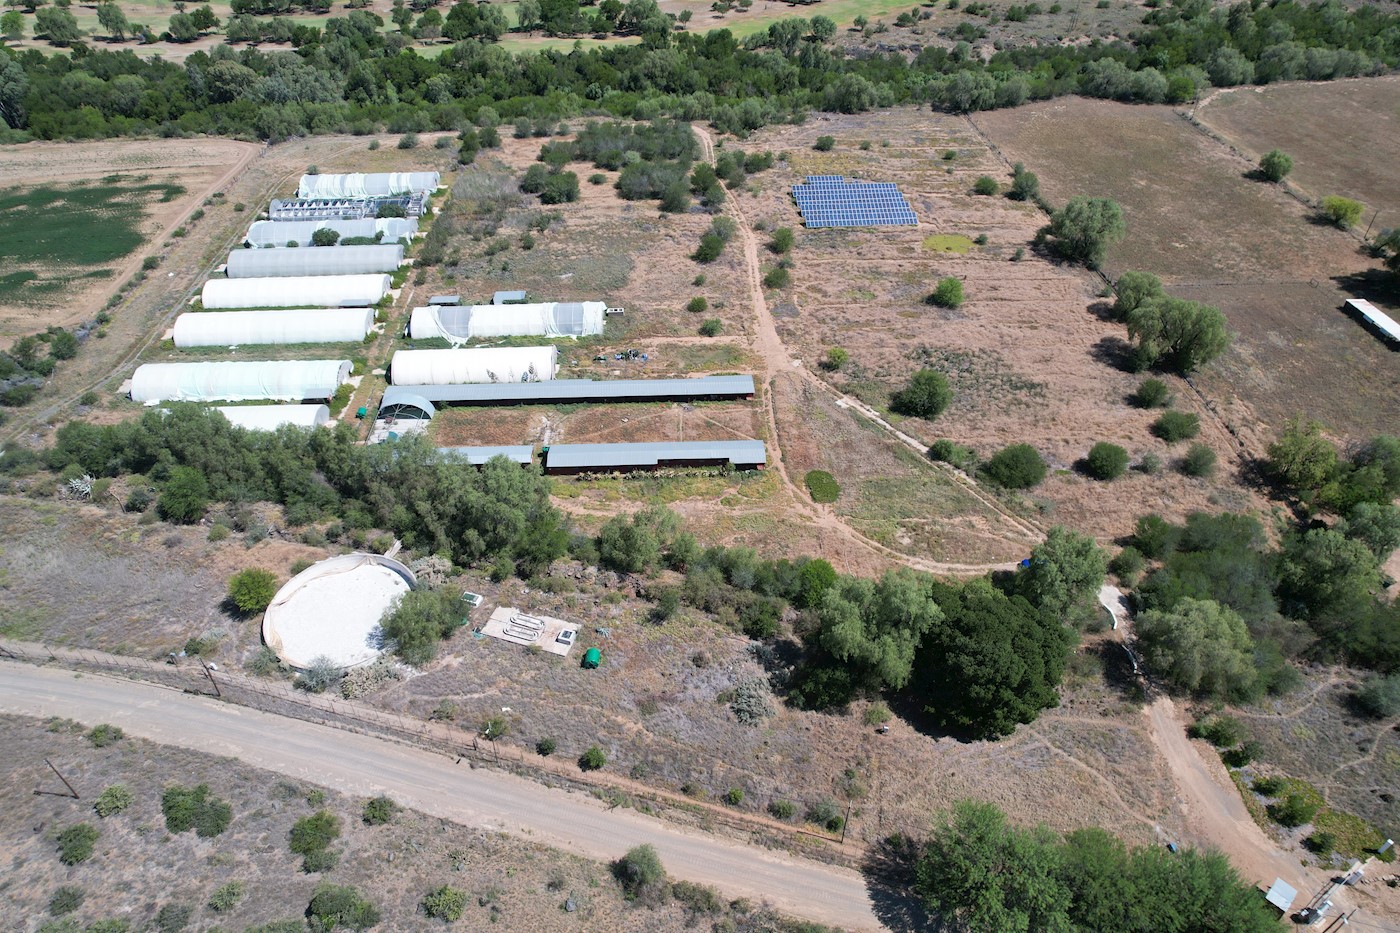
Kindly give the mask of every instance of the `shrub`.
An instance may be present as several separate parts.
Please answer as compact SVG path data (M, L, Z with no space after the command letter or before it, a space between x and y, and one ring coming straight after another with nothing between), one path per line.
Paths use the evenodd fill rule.
M768 812L774 817L781 820L790 820L796 813L796 808L795 804L787 800L779 799L771 802L768 806Z
M1132 403L1137 407L1147 409L1168 407L1172 402L1172 394L1166 383L1156 378L1147 378L1139 386L1131 398Z
M701 336L710 337L718 336L723 331L723 322L719 319L707 319L698 327L698 332Z
M1291 171L1293 167L1293 160L1290 156L1278 149L1274 149L1262 156L1259 167L1260 173L1268 180L1275 183L1281 182Z
M707 232L701 236L696 252L692 255L692 259L701 263L709 263L715 261L723 251L726 241L715 233Z
M1316 814L1320 805L1309 796L1294 790L1281 799L1267 807L1268 814L1276 823L1287 828L1293 828L1308 823Z
M935 289L927 298L928 303L939 307L953 309L960 307L964 300L964 291L962 282L954 277L945 277L939 281Z
M689 300L686 306L686 310L691 313L702 313L708 309L709 304L706 298L700 296L696 296Z
M294 685L298 688L310 693L322 693L340 683L344 675L343 670L328 657L321 655L312 659L310 666L298 673Z
M886 723L892 718L892 714L886 705L881 702L875 702L866 708L863 714L863 721L866 726L877 726Z
M1109 570L1126 584L1131 585L1131 581L1135 581L1145 566L1145 557L1136 547L1129 546L1122 549L1109 563Z
M1035 448L1028 444L1013 444L994 454L984 467L986 475L994 482L1006 488L1017 489L1031 488L1041 482L1048 472L1048 467Z
M821 826L833 832L839 832L844 825L844 821L840 807L833 801L826 798L810 806L806 813L807 821L816 825Z
M151 271L157 268L160 263L160 257L156 256L148 256L143 259L141 267L143 271Z
M594 771L603 768L606 763L606 755L599 746L593 745L578 758L578 765L582 771Z
M95 748L104 748L121 740L124 736L123 730L119 727L108 724L99 724L86 733L86 737Z
M952 400L953 394L945 376L940 372L930 369L923 369L914 375L908 385L891 396L890 408L894 413L931 420L941 414Z
M1387 718L1400 714L1400 672L1371 677L1356 694L1355 701L1359 709L1369 716L1380 719Z
M1243 768L1249 764L1262 753L1262 747L1259 742L1249 741L1237 747L1224 751L1221 755L1222 761L1230 768Z
M790 252L795 244L795 236L792 229L785 227L775 229L768 245L771 251L780 255Z
M270 603L277 590L277 579L271 572L258 568L248 568L236 574L230 579L228 595L233 604L243 613L250 614L264 611Z
M328 810L322 810L297 820L289 833L290 839L289 847L294 854L304 855L326 849L340 834L340 819Z
M624 856L612 864L612 871L628 900L635 900L642 895L665 884L665 870L654 847L650 845L640 845L629 850Z
M100 817L104 818L115 815L130 807L134 800L134 794L124 784L115 784L106 788L93 803L94 809Z
M316 890L308 906L306 913L314 928L329 931L341 926L351 929L362 930L376 925L380 918L379 910L353 887L322 884Z
M787 269L779 266L768 271L764 276L763 283L766 288L775 289L787 287L791 281L791 276Z
M770 694L768 685L762 678L750 677L737 682L733 691L733 698L730 705L732 710L739 722L749 725L757 725L773 715L775 710L769 700Z
M1162 413L1152 425L1152 433L1161 439L1170 443L1174 443L1196 437L1199 433L1200 427L1199 417L1195 414L1178 411L1167 411Z
M392 821L398 810L397 804L389 797L381 795L366 801L362 813L362 821L365 825L374 826L386 824Z
M981 175L976 181L973 188L974 194L982 196L990 196L995 195L1000 191L1000 186L996 179L987 175Z
M232 813L230 805L216 797L211 796L207 785L201 784L190 789L175 784L166 788L162 795L162 810L168 831L175 835L193 828L201 838L211 838L221 834L231 822Z
M1328 857L1336 847L1336 837L1333 833L1323 830L1314 830L1304 841L1304 846L1314 853L1322 857Z
M741 805L745 796L743 789L736 787L728 789L723 796L723 801L728 805L737 807Z
M465 892L448 886L443 886L427 894L421 901L420 907L428 917L449 922L453 922L461 918L467 905L467 896Z
M966 470L970 469L975 465L976 455L972 449L955 443L948 439L940 439L931 445L927 455L934 461L947 463L960 469Z
M101 834L97 828L87 823L80 823L62 830L56 837L60 861L71 866L84 862L92 857L95 843Z
M419 140L417 134L412 132L407 132L402 135L397 143L397 148L401 150L408 150L416 148L419 144Z
M227 912L235 908L245 892L245 885L240 881L231 881L217 888L209 897L207 905L211 910L217 913Z
M1251 786L1256 793L1266 797L1275 797L1282 793L1286 786L1284 779L1277 777L1261 777L1254 780Z
M671 885L671 896L693 913L702 914L718 914L724 909L724 902L713 888L691 882L677 881Z
M1211 448L1202 443L1193 443L1181 462L1180 469L1183 474L1195 477L1207 477L1214 473L1217 460L1217 456Z
M55 890L48 903L48 912L54 916L61 916L77 910L83 903L85 899L85 891L81 888L73 886L62 886Z
M208 481L200 470L189 467L174 467L156 503L161 518L174 523L185 524L192 523L203 517L208 505L209 493Z
M1100 480L1111 480L1120 477L1126 471L1129 460L1126 450L1120 446L1105 442L1099 442L1092 447L1086 459L1086 470L1091 477Z
M549 737L545 737L538 740L536 744L536 753L543 757L547 757L553 754L557 749L557 744L555 739Z
M823 503L835 502L840 494L840 486L828 471L812 470L805 475L804 482L814 502Z
M831 151L835 145L835 140L833 136L827 135L819 136L814 145L814 149L818 151Z
M154 922L156 930L160 933L178 933L187 927L194 912L193 906L189 905L172 903L164 905L158 913Z
M1195 723L1187 730L1191 737L1205 739L1218 748L1230 747L1239 744L1244 738L1243 726L1231 716L1212 716Z
M1341 229L1348 229L1359 221L1365 209L1361 202L1347 198L1333 195L1324 197L1321 203L1321 212L1324 218Z
M822 368L833 372L841 370L849 360L849 353L845 349L838 347L831 347L827 352L820 364Z
M314 874L328 872L335 868L338 864L340 856L338 852L328 849L321 849L309 853L303 856L302 860L301 871L307 874Z

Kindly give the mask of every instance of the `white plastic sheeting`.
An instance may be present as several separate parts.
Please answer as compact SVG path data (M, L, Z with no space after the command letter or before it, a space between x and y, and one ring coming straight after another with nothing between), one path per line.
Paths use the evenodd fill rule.
M606 306L604 302L569 302L504 305L440 306L414 308L410 320L410 336L414 339L443 338L456 344L470 339L509 336L579 337L603 334Z
M330 419L329 407L325 405L249 405L216 408L233 426L251 430L272 431L285 425L300 427L317 427L327 424Z
M139 403L152 404L162 401L228 401L329 399L340 385L348 380L353 365L347 360L316 361L264 361L242 362L216 361L164 364L144 364L137 369L132 378L131 399Z
M311 309L197 312L181 314L175 321L173 337L176 348L189 347L321 343L362 341L373 325L375 314L374 308L332 309Z
M431 192L440 186L441 180L438 172L408 172L404 173L332 174L302 175L298 189L298 197L308 199L369 197Z
M412 238L417 232L418 220L410 218L383 218L377 219L303 221L256 221L251 225L245 238L246 242L257 248L270 247L286 247L288 243L295 242L301 247L311 247L313 234L320 229L329 229L338 232L341 238L362 237L372 238L382 233L382 243L393 243L402 238Z
M341 307L373 305L388 294L391 286L390 276L382 274L364 275L251 278L247 279L210 279L204 286L201 296L202 306L208 310L256 308Z
M404 261L404 247L398 244L383 245L339 246L290 250L266 250L242 249L231 252L227 264L227 276L231 279L271 277L331 276L394 272Z
M498 383L552 380L556 374L558 352L555 346L516 348L450 349L396 351L392 359L391 376L394 385L430 385L472 383Z
M303 670L323 655L338 667L352 667L370 662L381 653L383 640L380 621L385 611L417 584L413 572L396 560L376 554L355 553L336 556L317 563L298 574L277 592L264 614L263 641L287 664Z

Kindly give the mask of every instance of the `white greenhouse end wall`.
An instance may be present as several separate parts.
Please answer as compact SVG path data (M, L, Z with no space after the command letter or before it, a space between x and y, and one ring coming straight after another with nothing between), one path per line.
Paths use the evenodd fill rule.
M176 348L215 346L272 345L310 343L361 342L373 326L375 314L374 308L328 309L311 308L290 310L192 312L180 315L175 321L173 336Z
M301 277L235 279L210 279L203 287L200 299L205 310L310 307L328 308L373 305L390 292L391 282L389 275L372 275L321 276Z
M285 425L309 428L322 426L330 422L330 414L328 405L248 405L216 408L233 426L250 430L273 431Z
M305 199L346 198L356 198L404 194L430 193L441 185L439 172L404 172L399 173L341 174L303 175L300 180L297 197Z
M558 350L553 346L538 347L464 349L404 350L395 352L391 366L391 380L394 385L431 385L473 383L499 383L554 380L557 367Z
M134 373L131 384L131 399L139 403L153 404L163 401L243 401L266 400L298 401L331 398L338 387L349 379L352 366L349 360L307 361L204 362L142 365Z
M558 302L528 304L418 307L413 309L410 320L410 336L414 339L442 338L452 342L464 342L470 339L511 336L578 337L603 334L606 306L605 302Z

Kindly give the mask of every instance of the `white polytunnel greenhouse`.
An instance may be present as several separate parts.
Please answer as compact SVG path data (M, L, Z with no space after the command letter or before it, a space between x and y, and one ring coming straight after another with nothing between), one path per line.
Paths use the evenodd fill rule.
M475 383L531 382L555 379L558 352L555 346L465 349L405 350L395 352L391 365L391 382L396 385L429 385Z
M352 366L349 360L323 360L319 361L255 361L245 362L213 361L165 364L144 364L136 370L131 381L131 399L137 403L152 404L163 401L191 401L196 402L273 400L294 401L330 399L340 385L348 381Z
M375 311L372 307L343 309L312 309L194 312L182 314L175 320L173 338L176 348L194 347L349 342L361 342L374 324Z
M202 287L201 302L205 310L318 307L324 308L361 307L375 304L388 294L391 286L390 276L382 274L362 275L250 278L246 279L211 279Z
M438 172L407 172L403 173L336 174L303 175L300 180L297 197L305 199L345 198L388 196L392 195L430 193L442 183Z
M603 334L606 306L603 302L571 302L507 305L437 306L413 308L408 333L414 339L427 339L439 337L455 343L477 338L515 336L577 337Z
M404 261L404 247L398 243L385 245L337 246L310 249L282 250L239 249L229 254L226 270L229 279L238 279L269 277L330 276L394 272Z
M337 232L341 239L381 237L381 242L391 244L403 238L411 238L417 234L418 220L411 218L369 219L304 221L256 221L251 225L244 241L257 248L272 247L286 247L293 242L301 247L311 247L316 230L327 229Z
M233 426L250 430L273 431L285 425L300 427L317 427L327 424L331 419L328 405L289 405L255 405L224 407L217 408Z

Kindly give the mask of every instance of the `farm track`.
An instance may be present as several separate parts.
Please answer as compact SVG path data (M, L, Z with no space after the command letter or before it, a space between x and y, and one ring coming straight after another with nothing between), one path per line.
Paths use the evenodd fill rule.
M755 349L763 360L763 406L772 448L770 459L793 503L819 528L830 531L887 560L932 573L959 575L978 575L992 570L1011 569L1015 563L967 564L932 561L900 553L865 536L841 520L834 511L811 502L788 472L782 453L782 442L774 400L774 388L777 379L789 374L833 397L838 405L855 410L873 421L899 442L925 455L925 445L894 428L881 416L868 406L833 389L790 356L778 333L764 295L760 275L759 247L748 219L732 192L725 208L736 222L745 253L745 273L756 318ZM987 507L996 512L1018 529L1027 542L1038 543L1044 535L1031 524L1013 515L992 497L978 489L974 482L950 469L944 469L946 474ZM714 145L708 131L692 125L706 162L714 162Z

